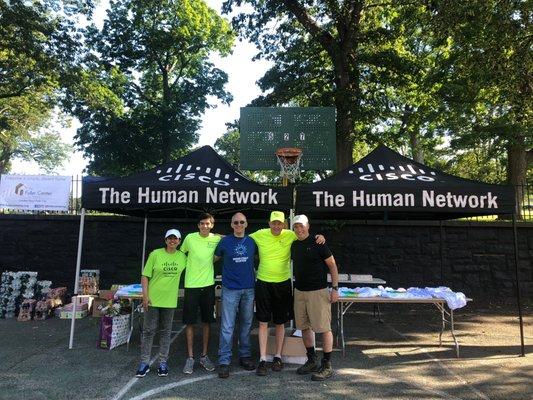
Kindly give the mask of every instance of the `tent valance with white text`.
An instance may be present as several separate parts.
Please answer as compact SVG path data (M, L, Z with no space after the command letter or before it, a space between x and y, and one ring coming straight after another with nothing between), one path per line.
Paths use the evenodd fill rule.
M515 193L511 186L487 184L450 175L411 160L384 146L380 146L352 166L324 180L297 187L296 212L325 217L362 218L421 219L446 219L476 215L513 214L515 205Z
M265 186L249 180L220 156L210 146L205 146L175 161L170 162L148 171L122 178L104 178L86 177L83 181L83 208L134 215L142 215L146 212L165 212L169 215L176 215L172 210L184 209L194 211L227 212L245 210L262 210L289 209L292 205L292 190L287 188Z

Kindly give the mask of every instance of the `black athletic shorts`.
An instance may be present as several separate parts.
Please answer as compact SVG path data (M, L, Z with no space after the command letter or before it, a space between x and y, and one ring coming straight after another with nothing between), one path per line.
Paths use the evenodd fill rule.
M291 283L290 279L279 283L264 282L258 279L255 286L256 318L261 322L268 322L272 320L274 324L283 324L289 321L293 318L293 301Z
M184 291L183 318L183 324L194 324L197 322L198 308L200 309L201 318L201 322L206 323L211 323L216 321L215 316L215 286L210 286L199 288L185 288Z

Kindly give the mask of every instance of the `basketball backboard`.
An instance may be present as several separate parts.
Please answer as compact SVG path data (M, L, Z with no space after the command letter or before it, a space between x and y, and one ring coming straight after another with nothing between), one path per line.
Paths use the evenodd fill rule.
M240 168L244 170L278 170L279 167L275 153L278 148L294 147L303 149L301 165L301 170L336 170L335 107L243 107L240 111Z

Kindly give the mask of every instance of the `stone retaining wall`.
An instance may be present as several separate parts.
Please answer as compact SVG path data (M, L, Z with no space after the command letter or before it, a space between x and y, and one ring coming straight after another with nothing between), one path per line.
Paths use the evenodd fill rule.
M323 233L335 256L341 272L370 274L385 279L390 286L395 287L446 285L473 298L501 299L515 295L514 272L515 258L512 225L506 223L428 222L318 221L312 222L312 231ZM65 285L73 289L79 228L79 216L37 216L0 214L0 270L31 270L39 272L39 279L52 279L54 286ZM105 288L114 283L138 283L141 266L143 219L116 217L87 216L85 224L82 259L82 268L101 270L101 287ZM519 270L522 297L529 303L533 298L533 225L519 224ZM153 219L148 224L147 251L163 245L163 231L175 226L185 234L196 230L196 222L189 220L171 220ZM228 220L217 221L215 232L230 233ZM249 232L268 226L264 221L250 221Z

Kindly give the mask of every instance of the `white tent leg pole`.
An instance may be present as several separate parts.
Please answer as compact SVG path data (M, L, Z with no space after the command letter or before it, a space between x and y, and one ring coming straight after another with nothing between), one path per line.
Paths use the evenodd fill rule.
M80 224L79 235L77 256L76 269L74 288L74 295L72 298L73 307L72 311L71 324L69 344L69 349L73 349L74 335L75 325L76 307L78 291L78 283L80 271L81 259L84 230L85 210L83 207L81 210Z
M147 230L147 226L148 218L146 213L145 215L144 221L143 240L142 254L141 267L141 275L143 270L145 260L146 248Z

